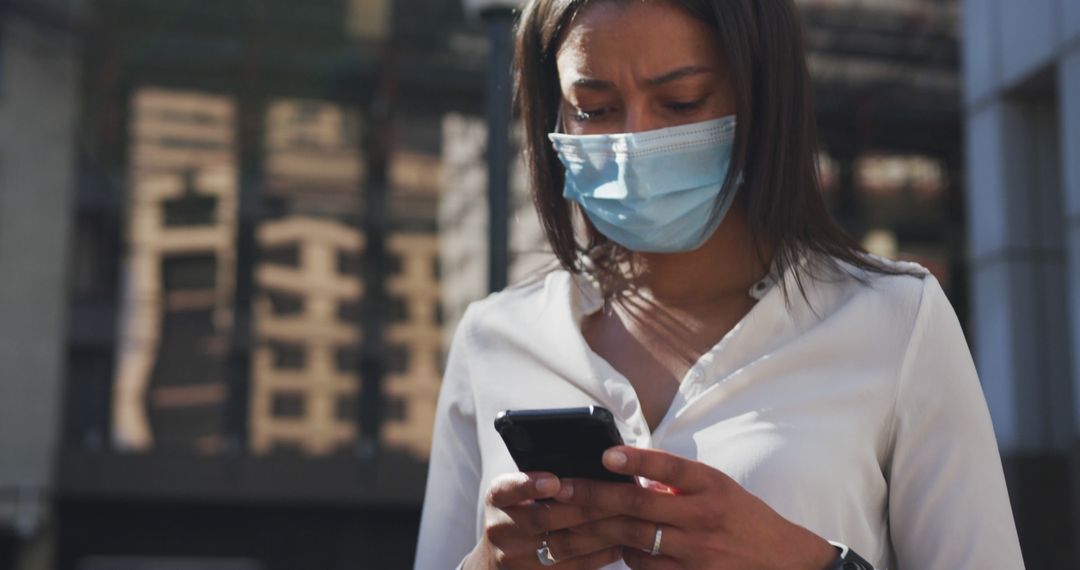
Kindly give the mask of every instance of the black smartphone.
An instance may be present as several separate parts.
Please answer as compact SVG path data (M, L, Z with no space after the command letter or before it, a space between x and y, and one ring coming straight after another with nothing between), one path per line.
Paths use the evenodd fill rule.
M633 477L611 472L602 465L602 454L609 448L623 443L610 411L600 406L571 408L510 410L500 412L493 423L519 469L524 472L539 471L549 472L561 478L583 478L616 482L636 483Z

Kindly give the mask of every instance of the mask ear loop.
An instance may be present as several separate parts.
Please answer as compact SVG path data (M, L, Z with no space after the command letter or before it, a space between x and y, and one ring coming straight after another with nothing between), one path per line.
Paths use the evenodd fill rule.
M565 134L563 127L563 117L562 106L561 101L558 106L556 121L555 127L553 132L556 134Z

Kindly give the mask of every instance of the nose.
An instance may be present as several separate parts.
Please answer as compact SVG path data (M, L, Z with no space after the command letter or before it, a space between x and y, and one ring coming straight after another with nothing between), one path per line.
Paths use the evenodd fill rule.
M662 127L654 113L651 112L647 105L640 104L627 105L624 117L623 132L632 133L654 130Z

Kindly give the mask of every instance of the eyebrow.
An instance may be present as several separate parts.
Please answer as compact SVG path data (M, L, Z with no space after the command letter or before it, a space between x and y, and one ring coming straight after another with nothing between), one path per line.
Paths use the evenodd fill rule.
M668 72L656 77L646 79L645 83L650 86L654 87L675 81L689 76L712 72L710 68L702 66L686 66ZM573 82L572 86L601 91L613 90L615 86L612 82L604 80L589 78L581 78Z
M690 76L712 72L710 68L702 66L688 66L679 68L654 78L646 79L646 84L653 86L657 86Z

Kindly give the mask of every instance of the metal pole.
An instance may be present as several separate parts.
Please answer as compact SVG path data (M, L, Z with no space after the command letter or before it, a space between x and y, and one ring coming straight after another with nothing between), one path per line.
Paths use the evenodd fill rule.
M398 91L396 49L392 43L383 47L378 87L366 115L363 151L367 165L367 175L364 185L366 204L361 223L366 235L363 269L364 295L361 314L363 336L358 369L361 382L358 423L359 435L357 446L358 455L366 459L375 456L379 450L380 434L383 417L383 383L386 371L385 314L390 296L386 288L389 260L386 246L389 230L387 201L390 190L389 164L393 143L393 110Z
M252 351L255 345L252 309L256 290L254 275L258 250L256 236L263 183L263 146L265 130L265 97L262 91L262 61L261 22L256 19L247 33L245 54L239 74L237 115L239 183L237 220L233 320L228 367L229 393L224 412L224 427L227 451L234 455L245 455L248 450L250 431L250 393L252 378Z
M514 16L512 9L504 7L495 7L481 12L490 46L485 95L486 116L488 127L487 157L488 167L489 235L489 290L493 292L501 290L507 285L509 268L509 178L510 148L509 132L511 117L510 71L512 54L511 38Z

